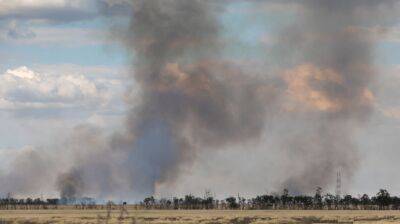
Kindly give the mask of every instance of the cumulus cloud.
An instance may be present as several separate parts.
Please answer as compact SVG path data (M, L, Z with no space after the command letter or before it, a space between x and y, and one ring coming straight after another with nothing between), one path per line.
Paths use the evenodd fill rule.
M125 15L130 1L126 0L34 0L36 1L28 0L0 0L0 20L18 19L19 20L34 20L59 23L70 22L92 19L99 16L108 15ZM105 13L99 13L100 11Z
M33 20L37 20L53 22L70 22L80 20L89 19L94 17L96 13L93 1L76 0L72 1L64 0L38 0L34 1L26 0L0 0L0 19L12 19Z
M34 0L0 0L0 41L12 41L21 44L59 44L68 45L72 43L83 45L100 44L107 42L108 38L92 38L95 37L104 37L106 36L101 29L89 28L74 28L56 27L48 26L54 24L64 24L68 23L92 21L99 18L102 18L128 15L131 9L129 0Z
M50 75L36 72L24 66L13 69L10 69L0 76L0 110L7 110L34 109L55 109L78 108L95 108L106 107L113 96L110 90L114 85L120 85L116 80L95 79L91 80L82 75L76 74L72 74Z

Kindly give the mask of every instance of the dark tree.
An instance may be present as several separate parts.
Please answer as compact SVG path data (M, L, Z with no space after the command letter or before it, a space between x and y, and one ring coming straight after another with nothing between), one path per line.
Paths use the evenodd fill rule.
M345 195L343 199L341 201L345 208L345 209L349 209L350 206L352 202L352 196L350 195Z
M371 203L371 201L368 195L367 194L363 194L360 199L360 203L362 204L364 210L365 208L366 210L367 206L369 206Z
M314 204L316 209L322 209L323 205L322 198L322 189L321 187L317 187L316 192L314 198Z
M390 205L391 201L390 195L388 191L384 189L380 189L376 196L377 197L374 197L376 203L379 207L379 209L384 209L388 207Z
M333 195L328 193L328 194L325 195L324 200L325 204L327 205L328 209L331 209L333 204L335 203L336 197Z
M234 197L230 197L226 198L226 200L227 204L228 202L228 206L230 209L234 209L238 208L238 203L236 202L236 198Z
M288 189L284 189L283 192L282 196L281 194L281 199L280 199L282 203L283 207L283 208L287 208L289 201L289 193Z
M154 206L155 202L155 200L153 196L149 197L148 197L143 200L144 204L145 204L146 208L152 208L150 207Z

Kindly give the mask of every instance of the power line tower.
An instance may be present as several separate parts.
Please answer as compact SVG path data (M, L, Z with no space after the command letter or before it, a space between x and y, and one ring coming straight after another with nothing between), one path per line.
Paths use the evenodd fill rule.
M341 196L341 176L340 169L337 173L336 186L336 196L337 200L339 200Z

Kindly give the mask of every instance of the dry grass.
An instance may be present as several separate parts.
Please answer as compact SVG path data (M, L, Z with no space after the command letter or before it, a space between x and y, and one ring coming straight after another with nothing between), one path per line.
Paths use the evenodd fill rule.
M290 224L303 223L307 224L316 223L389 223L400 223L400 211L313 211L309 210L305 211L288 211L284 210L276 211L271 210L267 211L226 211L212 210L208 211L188 210L175 211L157 210L129 210L127 214L121 219L119 210L113 210L110 214L109 219L106 210L81 210L65 209L63 210L18 210L0 211L0 224L21 223L19 224L52 223L84 223L103 224L126 223L146 224L177 223L181 224L185 223L218 224L248 224L252 223L257 224L265 223L284 224Z

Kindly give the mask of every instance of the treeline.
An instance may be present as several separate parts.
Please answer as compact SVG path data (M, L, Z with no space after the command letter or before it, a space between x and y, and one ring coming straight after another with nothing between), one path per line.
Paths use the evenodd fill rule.
M0 209L57 209L61 205L73 205L77 208L95 208L96 204L94 199L90 198L85 198L87 197L77 199L73 198L72 199L62 198L55 198L45 199L37 198L33 199L31 198L19 199L8 196L7 198L0 198Z
M158 200L153 197L146 198L140 203L140 207L144 209L222 209L220 210L229 209L254 210L261 209L279 209L306 210L310 209L339 210L396 210L400 209L400 198L396 196L391 196L387 190L382 189L375 195L370 198L367 194L357 197L350 195L346 195L342 197L329 194L322 195L322 188L317 188L315 195L311 196L307 195L290 195L286 188L281 195L261 195L254 198L246 199L240 196L234 197L229 197L224 200L218 200L211 196L206 196L202 198L191 195L187 195L183 198L161 199Z
M17 199L12 197L0 198L0 209L58 209L62 208L89 209L118 209L127 206L131 209L201 209L218 209L222 210L227 209L254 210L260 209L267 210L279 209L306 210L310 209L339 210L400 210L400 197L390 195L388 191L384 189L379 190L376 195L370 197L366 194L356 197L350 195L346 195L342 197L329 194L322 194L322 188L317 188L314 196L306 195L290 195L288 190L285 189L281 194L262 195L247 199L239 196L235 197L229 197L223 200L219 200L213 197L209 192L203 197L198 197L191 195L187 195L182 198L175 197L171 199L157 199L152 196L146 198L138 204L128 205L125 202L117 204L110 201L105 204L101 204L97 205L94 199L85 197L76 199L58 198L47 199L35 198Z

